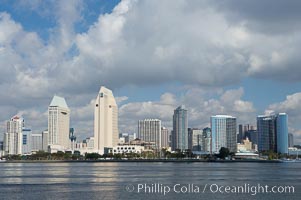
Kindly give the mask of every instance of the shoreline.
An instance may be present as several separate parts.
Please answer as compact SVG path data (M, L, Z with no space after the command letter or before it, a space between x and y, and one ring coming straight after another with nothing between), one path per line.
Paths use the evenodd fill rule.
M115 162L138 162L136 163L143 162L154 162L159 163L157 162L162 162L167 163L165 162L185 163L189 163L198 162L209 163L213 162L214 163L240 163L244 162L249 163L283 163L282 161L278 160L251 160L253 159L245 160L199 160L195 159L179 160L173 160L155 159L143 159L139 160L9 160L2 162L0 162L0 164L3 163L82 163L89 162L87 163L96 162L102 162L106 163Z

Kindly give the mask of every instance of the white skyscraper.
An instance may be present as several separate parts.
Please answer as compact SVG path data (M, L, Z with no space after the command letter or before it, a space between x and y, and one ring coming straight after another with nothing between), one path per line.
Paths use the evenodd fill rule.
M54 96L49 106L48 111L48 145L50 145L52 149L63 150L70 149L71 147L71 143L69 137L69 133L70 125L69 127L70 119L70 111L68 107L64 98L58 96Z
M212 138L211 142L211 152L214 153L218 153L221 147L225 147L229 149L230 152L236 152L237 150L236 125L236 118L228 115L217 115L211 117L211 134Z
M18 116L14 116L10 121L7 121L7 130L4 137L4 148L5 154L13 155L18 154L22 155L22 130L24 126L24 120L23 118Z
M108 89L103 86L102 85L95 102L94 125L94 149L100 154L104 154L106 148L112 148L118 144L118 108L114 97L112 91Z

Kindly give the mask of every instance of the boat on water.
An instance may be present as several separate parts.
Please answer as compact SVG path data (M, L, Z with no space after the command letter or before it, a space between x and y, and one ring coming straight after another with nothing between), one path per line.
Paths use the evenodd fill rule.
M296 160L294 159L281 159L280 161L284 163L289 163L296 162Z

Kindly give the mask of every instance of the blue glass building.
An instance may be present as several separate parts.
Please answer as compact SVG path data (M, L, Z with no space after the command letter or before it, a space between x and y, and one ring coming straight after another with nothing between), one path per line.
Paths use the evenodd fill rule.
M277 151L278 153L282 153L287 154L288 152L288 118L287 114L283 113L279 113L276 118L277 118L276 123L277 141Z
M178 150L184 151L188 149L188 123L187 110L186 110L184 105L180 105L177 109L174 110L173 121L172 141L172 149L173 151Z
M258 150L261 151L271 151L284 154L288 153L288 118L287 114L283 113L280 113L276 115L262 116L258 116L257 118L258 144Z
M237 145L236 124L236 118L231 116L225 115L217 115L211 117L211 130L212 134L211 151L213 153L218 153L221 147L225 147L229 149L230 152L236 152L237 150Z

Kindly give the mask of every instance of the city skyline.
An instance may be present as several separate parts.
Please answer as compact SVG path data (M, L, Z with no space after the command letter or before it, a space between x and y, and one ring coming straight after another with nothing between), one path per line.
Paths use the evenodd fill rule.
M119 132L137 132L137 119L156 118L162 120L162 124L171 130L173 109L184 103L190 113L189 126L202 128L210 126L208 116L219 114L237 116L237 124L256 124L256 115L285 112L289 115L289 132L293 133L296 145L301 143L301 103L300 59L299 55L301 26L298 19L300 3L296 0L284 3L272 1L252 1L247 3L198 1L187 4L182 1L101 1L97 2L77 0L56 2L30 1L1 1L0 6L0 67L2 75L0 86L1 102L0 131L5 133L5 121L15 115L22 115L34 133L43 131L47 125L47 107L54 94L65 97L71 110L70 123L80 140L93 135L93 111L95 94L102 84L113 90L119 109ZM262 11L262 6L268 7L272 3L274 9Z

